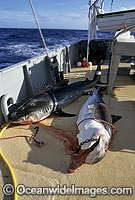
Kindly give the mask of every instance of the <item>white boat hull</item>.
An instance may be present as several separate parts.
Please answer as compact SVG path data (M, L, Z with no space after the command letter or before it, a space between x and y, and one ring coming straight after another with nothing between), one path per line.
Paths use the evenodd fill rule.
M118 28L120 24L125 23L128 28L130 26L128 25L135 24L135 9L133 10L129 10L117 12L108 13L104 14L101 14L97 16L97 25L99 30L102 31L114 31ZM135 27L134 29L130 31L133 32L135 31Z

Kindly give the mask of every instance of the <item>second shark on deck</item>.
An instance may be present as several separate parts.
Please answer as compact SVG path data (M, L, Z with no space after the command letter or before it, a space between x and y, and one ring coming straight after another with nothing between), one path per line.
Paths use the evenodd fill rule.
M9 120L16 123L25 124L38 122L46 118L52 114L54 114L54 113L58 115L68 117L72 117L76 115L74 114L69 114L62 111L61 109L77 99L81 96L89 89L94 85L92 84L100 83L101 71L100 63L97 67L97 69L93 78L93 80L86 79L85 81L79 81L60 88L54 88L50 90L35 96L35 97L28 100L25 104L20 107L14 112L12 112L9 116Z

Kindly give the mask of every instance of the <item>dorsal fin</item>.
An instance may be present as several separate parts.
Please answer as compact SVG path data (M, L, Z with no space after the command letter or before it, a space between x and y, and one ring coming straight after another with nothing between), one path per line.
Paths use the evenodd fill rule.
M58 109L58 110L54 112L56 114L63 117L75 117L77 115L75 114L66 113L60 109Z

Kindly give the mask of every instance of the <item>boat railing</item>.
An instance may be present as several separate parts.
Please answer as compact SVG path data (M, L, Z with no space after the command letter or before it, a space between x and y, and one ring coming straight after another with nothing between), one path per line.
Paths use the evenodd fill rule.
M87 42L86 40L82 40L80 41L75 43L67 46L66 47L62 47L54 51L49 52L49 56L51 59L52 64L53 62L53 66L50 67L46 54L32 58L17 64L0 70L0 125L4 123L4 121L8 120L7 115L8 117L9 110L14 102L16 107L20 106L30 98L38 94L43 91L51 84L51 77L53 78L54 78L55 75L55 80L54 79L52 80L57 82L63 78L62 73L69 73L72 67L72 66L76 64L78 60L78 55L82 52L86 52ZM51 76L50 78L50 76L49 70L51 70Z
M118 37L125 33L129 31L130 31L135 28L135 24L131 24L129 27L119 32L118 33L113 39L111 47L111 57L108 72L109 72L108 75L107 79L108 83L108 92L109 94L113 94L113 89L115 82L119 65L121 57L122 56L135 56L134 50L135 48L135 42L134 35L132 38L130 34L127 34L126 37L124 37ZM120 40L118 39L120 38Z

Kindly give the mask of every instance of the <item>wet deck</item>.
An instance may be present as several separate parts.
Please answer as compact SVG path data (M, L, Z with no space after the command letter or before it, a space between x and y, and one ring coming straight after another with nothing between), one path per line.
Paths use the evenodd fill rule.
M135 81L131 80L129 76L117 76L116 86L120 86L115 91L115 97L109 96L105 96L103 97L109 109L111 114L121 115L122 119L116 123L117 133L113 138L108 151L104 159L98 163L93 165L84 164L78 171L72 174L68 174L67 171L71 161L71 152L75 149L76 139L75 132L76 134L76 125L77 117L71 118L64 118L55 116L51 116L38 124L39 128L39 132L37 138L38 140L42 140L46 143L41 148L29 143L26 139L20 138L5 140L0 143L3 153L11 165L14 171L17 180L17 184L23 184L28 187L54 187L59 184L62 187L65 183L69 188L73 183L77 187L108 187L109 189L112 187L131 187L135 190ZM72 199L74 200L79 199L89 199L91 195L83 195L75 196L77 195L45 196L23 195L18 197L18 199L26 200L35 199L54 199L59 200ZM31 135L34 131L32 127L28 125L22 125L18 126L13 126L4 132L3 137L6 137L20 135ZM73 68L70 74L66 75L70 80L70 82L81 80L85 80L85 77L92 77L93 71L88 68ZM78 114L81 107L88 97L89 96L83 96L65 108L64 110L70 113L74 113ZM3 184L11 182L11 178L7 168L6 168L0 159L0 188ZM120 195L111 196L113 195L99 195L95 199L115 200L113 199L121 200L133 200L135 196ZM103 66L103 74L102 79L106 78L106 66ZM13 199L10 197L4 197L4 199Z

